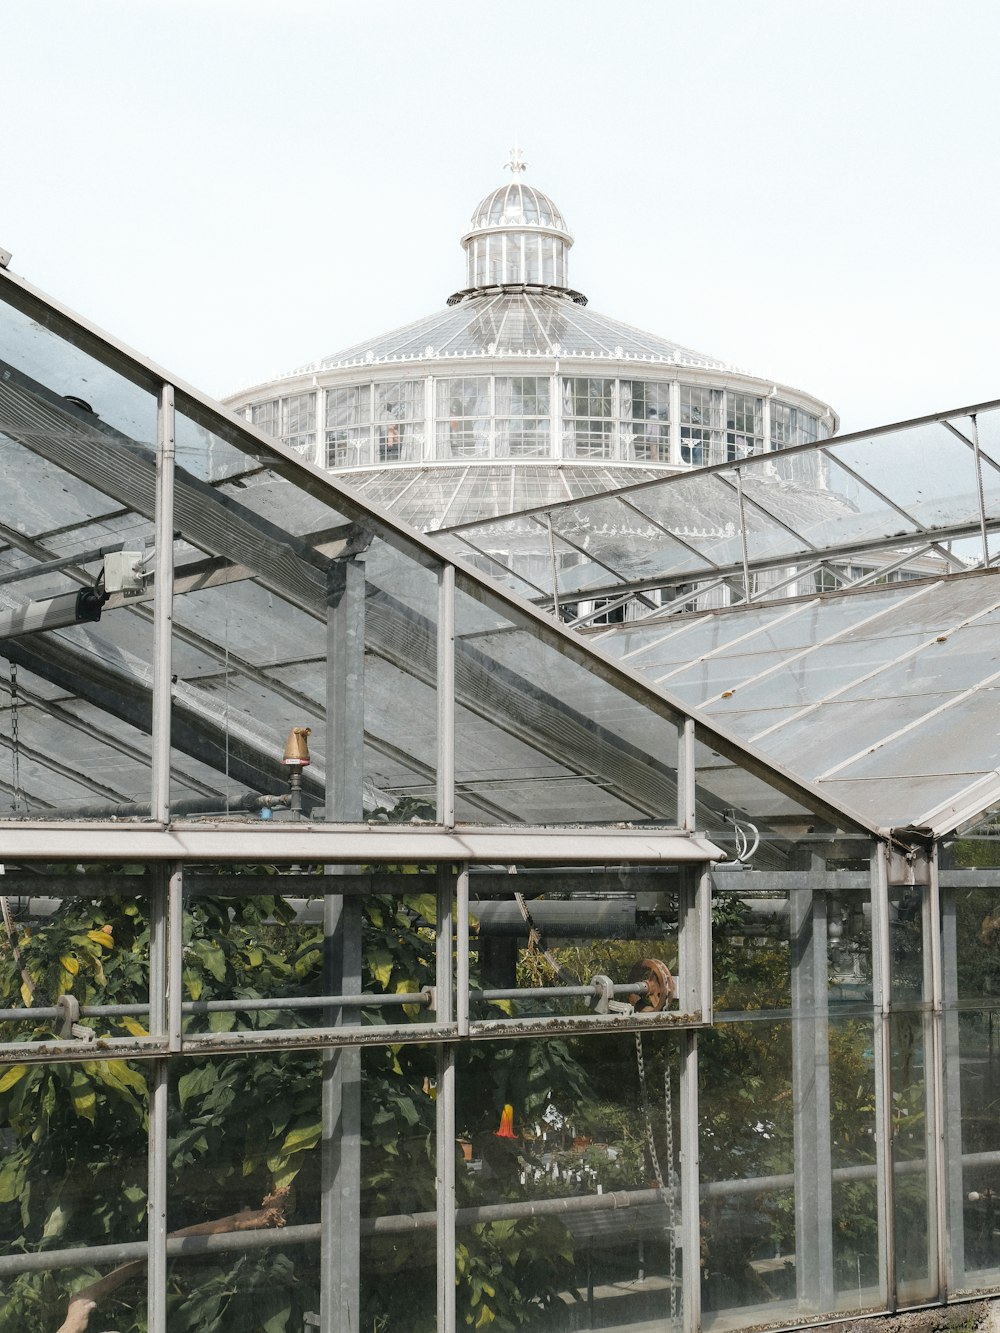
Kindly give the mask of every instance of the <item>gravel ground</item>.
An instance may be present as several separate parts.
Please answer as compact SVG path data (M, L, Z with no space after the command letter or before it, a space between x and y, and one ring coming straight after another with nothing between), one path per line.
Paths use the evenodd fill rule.
M990 1333L993 1327L1000 1329L1000 1302L985 1301L948 1307L817 1326L821 1330L839 1333ZM994 1306L993 1316L995 1323L990 1320L991 1306Z

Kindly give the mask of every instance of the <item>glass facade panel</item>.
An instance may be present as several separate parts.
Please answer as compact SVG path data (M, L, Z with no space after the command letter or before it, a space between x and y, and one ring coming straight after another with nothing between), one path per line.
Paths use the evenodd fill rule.
M423 452L425 426L424 383L423 379L378 383L374 385L375 405L374 410L377 463L402 461L413 462L421 460Z
M681 384L680 389L680 422L681 458L683 462L700 466L722 461L722 391Z
M314 450L316 439L316 392L309 392L253 404L249 407L249 420L260 430L281 439L284 444L302 453L309 453Z
M657 383L623 380L620 384L620 409L622 421L622 437L625 457L640 462L669 462L670 383L666 382Z
M819 419L814 415L804 410L772 399L770 410L771 414L771 448L782 448L814 442L819 438Z
M333 468L363 466L372 462L371 402L372 392L370 384L358 384L326 391L326 466Z
M731 390L726 390L726 459L730 462L764 450L763 426L763 398Z
M438 456L448 458L485 457L491 453L490 428L491 422L489 377L480 376L438 380L436 386Z
M574 377L562 379L563 411L563 455L567 457L596 457L609 458L614 456L614 380L610 379Z
M260 430L277 438L280 434L280 400L270 400L265 402L253 404L249 410L251 423Z
M284 415L282 437L284 443L302 453L310 453L315 446L316 410L316 392L310 392L291 396L283 400Z
M547 456L551 450L550 381L548 377L497 377L495 381L495 427L496 455L502 457L530 457Z

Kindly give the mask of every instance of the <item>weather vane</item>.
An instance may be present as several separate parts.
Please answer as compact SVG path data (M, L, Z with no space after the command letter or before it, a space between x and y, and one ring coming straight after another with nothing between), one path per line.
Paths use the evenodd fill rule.
M505 162L504 167L511 170L512 174L516 176L524 172L529 163L523 158L522 151L515 140L515 144L509 151L508 160Z

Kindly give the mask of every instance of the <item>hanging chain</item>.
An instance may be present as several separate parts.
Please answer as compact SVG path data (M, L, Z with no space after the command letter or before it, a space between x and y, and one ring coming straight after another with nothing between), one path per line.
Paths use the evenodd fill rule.
M678 1305L676 1245L676 1210L674 1156L674 1140L672 1116L672 1090L669 1063L664 1064L664 1104L665 1132L669 1180L665 1183L656 1148L648 1098L642 1036L641 1032L636 1032L635 1037L641 1106L645 1124L647 1144L657 1186L665 1196L667 1208L667 1226L669 1234L670 1315L671 1329L676 1328Z
M659 1162L655 1144L647 1094L642 1037L641 1032L635 1032L637 1065L639 1076L640 1098L646 1129L647 1144L658 1188L664 1189L664 1181Z
M665 1061L664 1072L664 1107L669 1178L669 1185L667 1193L667 1222L670 1235L669 1246L670 1307L671 1330L676 1328L678 1309L676 1238L676 1202L674 1156L674 1138L672 1112L672 1086L669 1061Z

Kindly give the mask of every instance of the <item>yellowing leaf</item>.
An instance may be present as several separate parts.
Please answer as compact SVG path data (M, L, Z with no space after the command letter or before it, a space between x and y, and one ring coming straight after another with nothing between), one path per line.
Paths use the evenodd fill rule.
M291 1165L286 1158L279 1159L281 1165L271 1172L275 1190L288 1189L301 1169L301 1164Z
M491 1324L495 1319L494 1312L485 1304L481 1304L479 1315L475 1327L481 1328Z
M98 930L87 931L87 938L105 948L109 949L113 948L114 943L110 927L106 926Z
M82 1067L88 1076L96 1078L110 1086L133 1091L145 1097L147 1090L146 1083L142 1076L123 1061L119 1060L109 1061L85 1061Z
M405 978L397 981L395 988L397 993L417 993L420 989L416 981L411 978ZM421 1006L415 1005L402 1005L404 1013L412 1020L416 1020L419 1016L421 1011Z
M392 955L386 949L374 949L369 952L367 960L373 975L384 988L388 986L393 964Z
M318 1121L312 1124L291 1130L287 1135L279 1151L283 1155L311 1149L319 1142L322 1132L322 1123Z
M190 969L185 968L183 972L183 982L191 999L197 1001L201 996L203 988L202 978L199 975Z
M138 1037L144 1037L149 1035L148 1030L137 1020L130 1016L124 1016L121 1020L123 1024L132 1035Z
M96 1097L92 1083L81 1070L74 1070L71 1081L70 1091L73 1105L77 1115L95 1123Z
M75 956L67 954L60 956L60 962L63 968L74 977L79 973L79 962Z
M33 993L26 982L22 982L20 989L20 993L25 1006L29 1007L32 1005Z
M19 1081L28 1072L28 1065L24 1064L19 1064L11 1067L0 1079L0 1094L5 1093Z

